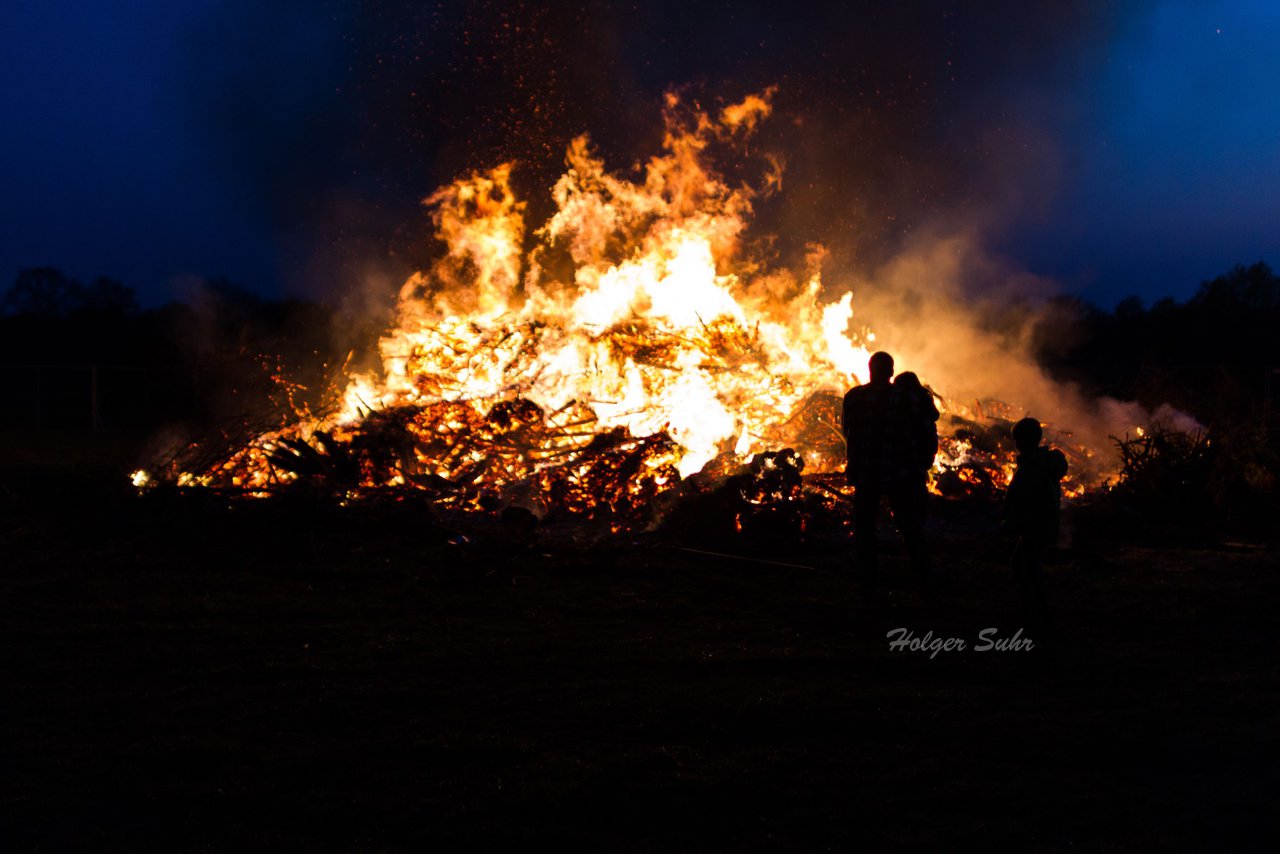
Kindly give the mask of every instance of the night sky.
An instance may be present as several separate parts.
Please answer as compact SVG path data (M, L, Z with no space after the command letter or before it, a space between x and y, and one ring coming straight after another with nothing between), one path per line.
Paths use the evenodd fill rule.
M672 88L713 105L776 84L775 113L760 141L786 158L784 197L760 217L799 245L816 238L831 246L835 265L875 266L921 234L969 226L994 253L1108 307L1128 294L1180 297L1237 263L1280 262L1280 4L1258 0L1144 3L875 3L813 4L745 3L322 2L9 0L0 29L4 139L0 281L25 267L52 265L85 280L103 273L124 280L150 304L168 298L199 277L224 275L260 292L334 296L365 280L393 282L424 259L432 246L420 199L455 175L515 158L519 185L539 213L569 138L589 131L612 166L625 167L657 149L661 92Z

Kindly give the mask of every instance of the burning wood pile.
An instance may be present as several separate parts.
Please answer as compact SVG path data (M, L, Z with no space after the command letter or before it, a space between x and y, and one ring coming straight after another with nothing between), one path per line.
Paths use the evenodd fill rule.
M431 269L411 276L400 292L397 322L381 341L382 372L352 376L333 410L265 430L244 430L187 448L165 464L136 474L134 482L213 487L256 496L307 486L352 502L376 492L408 490L442 507L489 512L518 507L540 519L601 521L614 531L650 528L668 516L673 522L801 533L815 518L841 525L845 515L841 394L854 382L865 381L872 331L853 322L852 293L824 302L818 250L803 275L769 269L744 253L743 233L754 201L779 187L777 162L763 156L758 181L733 187L708 165L715 148L739 149L771 108L767 92L711 113L668 96L664 148L632 181L608 172L584 136L569 146L566 172L551 190L557 211L530 235L510 181L511 164L456 181L427 199L445 253ZM960 406L936 395L944 414L933 489L944 496L998 494L1011 475L1010 412Z

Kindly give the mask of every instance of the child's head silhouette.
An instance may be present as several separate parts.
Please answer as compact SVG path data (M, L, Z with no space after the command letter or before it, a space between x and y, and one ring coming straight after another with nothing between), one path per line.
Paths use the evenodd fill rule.
M915 390L923 390L923 387L917 375L914 372L909 371L898 374L894 380L894 384L898 386Z
M1040 444L1043 434L1041 424L1034 418L1028 417L1022 419L1015 424L1011 431L1015 444L1020 452L1025 453L1035 449Z

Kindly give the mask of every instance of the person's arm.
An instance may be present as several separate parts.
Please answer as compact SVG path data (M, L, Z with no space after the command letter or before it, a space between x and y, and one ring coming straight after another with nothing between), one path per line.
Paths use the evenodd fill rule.
M844 397L842 411L842 421L841 428L847 444L851 438L851 429L855 421L857 414L857 404L855 396L850 393Z
M856 397L850 393L845 396L843 403L841 429L845 439L846 449L846 464L845 471L846 481L852 484L854 475L853 456L854 442L853 429L857 416L857 408Z
M923 408L924 414L931 422L937 422L940 417L940 412L936 405L934 396L926 389L923 401Z
M1058 449L1053 449L1051 453L1048 468L1055 477L1059 481L1064 477L1068 470L1068 461L1064 454Z
M1025 473L1020 479L1020 472L1016 470L1006 490L1002 510L1001 533L1012 535L1021 533L1023 509L1021 505L1023 486L1022 481L1025 477Z

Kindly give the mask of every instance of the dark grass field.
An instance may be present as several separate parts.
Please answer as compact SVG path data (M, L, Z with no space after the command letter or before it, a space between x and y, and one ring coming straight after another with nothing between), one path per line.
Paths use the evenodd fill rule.
M435 521L413 508L343 508L277 501L231 506L207 494L137 500L109 479L39 479L10 469L0 537L0 669L4 682L0 834L5 851L444 850L554 846L591 850L865 850L993 844L1025 850L1275 850L1275 800L1280 791L1279 561L1272 548L1245 544L1198 549L1112 545L1064 550L1050 570L1062 639L1052 651L923 653L889 651L884 632L898 626L974 642L983 627L1010 637L1022 623L990 505L939 504L930 525L944 593L928 605L915 592L897 542L887 545L888 605L874 612L863 603L848 571L849 545L830 536L793 550L750 548L750 560L687 551L728 547L652 535L592 544L556 529L519 544L488 520Z

